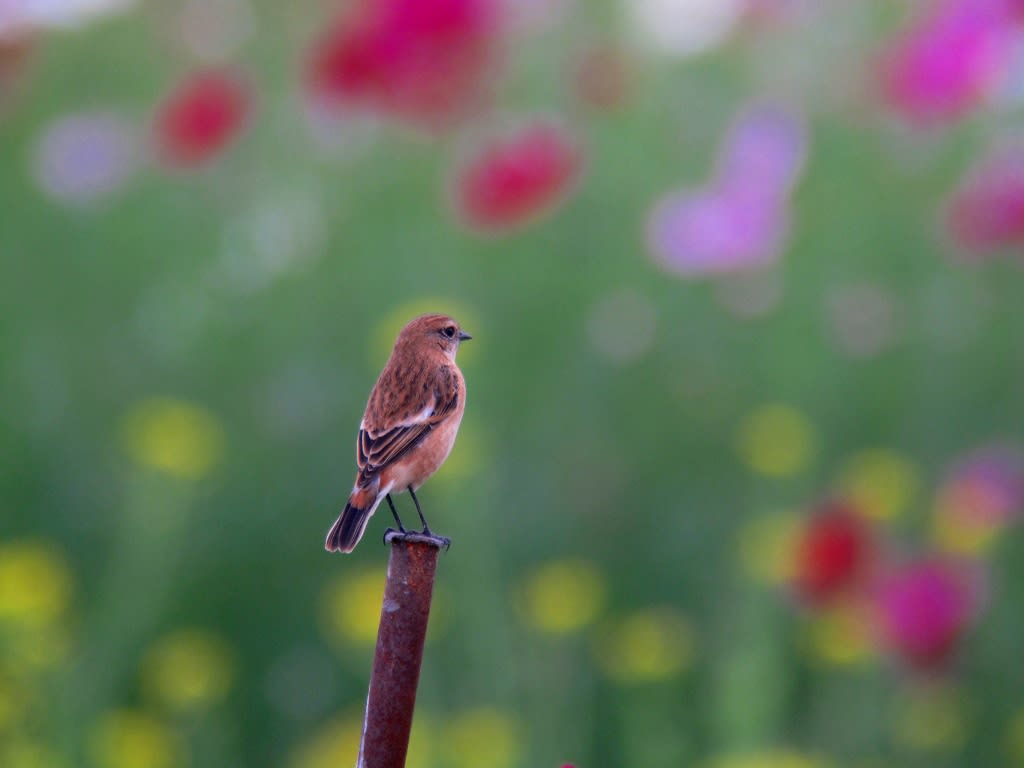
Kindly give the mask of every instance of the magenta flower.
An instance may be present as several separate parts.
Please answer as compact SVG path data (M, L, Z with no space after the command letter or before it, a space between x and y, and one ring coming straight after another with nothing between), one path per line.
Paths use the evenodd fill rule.
M455 175L451 191L456 214L466 226L474 230L495 232L524 225L552 209L566 198L582 172L584 155L576 138L562 125L552 120L535 119L523 123L504 134L486 139L461 165Z
M210 70L192 75L178 86L159 109L154 122L154 130L157 152L162 163L169 167L194 168L207 164L223 151L241 132L249 115L251 98L248 89L237 76L222 71Z
M307 63L307 86L314 99L340 105L361 106L433 130L447 126L463 116L485 96L486 85L496 65L501 19L497 0L360 0L353 11L342 16L314 47Z
M882 641L892 653L916 671L938 671L950 660L962 635L975 618L979 610L980 594L976 575L965 566L948 560L925 558L896 567L882 582L877 595L878 626Z
M890 108L916 125L927 126L957 119L976 107L997 87L1008 66L1014 40L1014 26L1019 20L1019 10L1015 9L1015 0L939 0L929 4L927 11L884 52L879 63L879 81L882 99Z
M977 255L1001 248L1024 245L1024 147L1008 147L992 153L975 167L954 193L946 208L945 215L946 228L954 243L963 249Z

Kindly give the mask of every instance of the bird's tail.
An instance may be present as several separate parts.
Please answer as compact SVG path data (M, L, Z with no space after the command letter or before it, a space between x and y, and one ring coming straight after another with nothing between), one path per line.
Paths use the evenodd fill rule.
M366 486L357 485L350 496L346 505L327 535L325 545L326 550L332 552L351 552L360 541L369 520L380 501L382 494L379 494L379 478L375 478Z

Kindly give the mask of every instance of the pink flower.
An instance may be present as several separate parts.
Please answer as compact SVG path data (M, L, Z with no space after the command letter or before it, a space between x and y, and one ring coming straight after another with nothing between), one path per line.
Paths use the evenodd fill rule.
M876 544L874 536L866 520L847 502L832 500L818 506L799 534L794 553L793 586L798 597L813 607L829 604L861 586L876 558Z
M979 611L980 595L976 577L966 567L951 561L934 558L925 558L896 567L882 582L877 597L878 622L882 641L896 656L917 671L937 671L947 663L956 649L956 645Z
M564 126L549 120L535 119L519 125L503 135L489 138L476 151L472 153L456 172L453 187L453 201L458 216L468 228L483 231L499 231L517 227L527 223L553 208L567 197L583 169L583 152L577 141Z
M939 513L953 517L955 522L997 528L1015 521L1024 511L1024 454L1018 446L996 445L975 451L954 467L940 489L937 507Z
M211 70L192 75L179 85L159 109L155 121L154 130L158 153L163 163L170 167L193 168L207 164L228 146L240 133L250 113L250 93L238 78L226 72Z
M463 116L484 97L485 86L496 64L500 17L497 0L360 0L353 12L339 19L313 49L307 65L307 84L314 99L342 105L361 105L429 129L443 128Z
M990 94L1006 71L1012 49L1015 18L1014 0L939 0L930 4L927 12L884 52L879 63L879 77L882 98L889 107L915 124L925 126L957 119L974 108Z
M953 195L946 208L945 223L952 240L961 248L976 254L1011 246L1024 246L1024 147L1002 149L993 153L974 168Z

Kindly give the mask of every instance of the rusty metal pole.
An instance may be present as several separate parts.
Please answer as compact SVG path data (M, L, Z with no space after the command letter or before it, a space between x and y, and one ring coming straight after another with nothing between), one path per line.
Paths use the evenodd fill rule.
M446 540L414 533L389 532L385 540L391 545L391 549L372 674L368 694L357 768L403 768L407 752L439 552Z

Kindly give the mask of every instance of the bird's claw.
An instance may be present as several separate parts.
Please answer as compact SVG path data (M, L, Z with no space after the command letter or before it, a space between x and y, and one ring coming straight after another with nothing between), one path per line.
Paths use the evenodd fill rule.
M396 530L392 528L388 528L385 532L384 537L384 543L388 544L397 541L403 541L429 544L438 548L446 551L450 548L451 542L450 538L436 535L428 530L418 531Z

